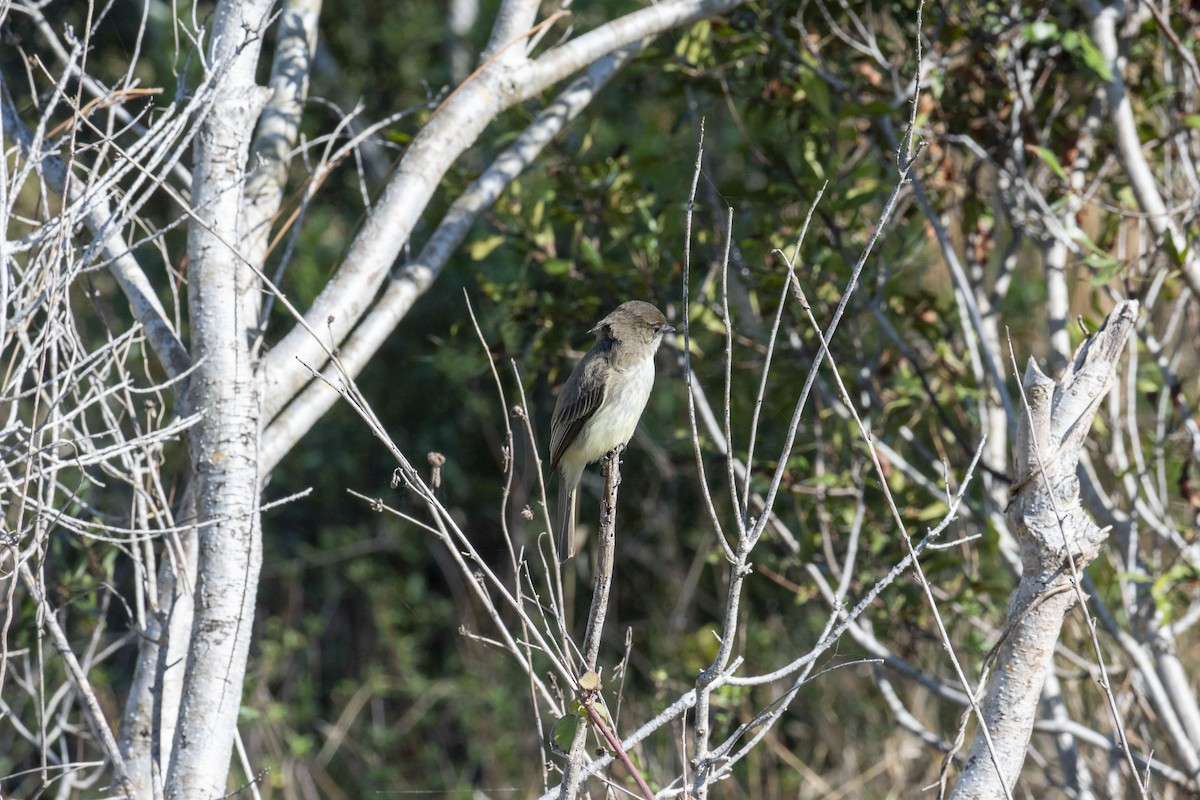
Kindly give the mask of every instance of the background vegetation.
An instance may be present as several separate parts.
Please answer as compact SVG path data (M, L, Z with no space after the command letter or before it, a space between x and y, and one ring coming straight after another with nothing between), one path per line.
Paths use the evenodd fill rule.
M1195 458L1189 423L1198 391L1196 301L1184 267L1196 242L1197 176L1187 171L1200 155L1194 44L1200 40L1200 11L1191 6L1127 9L1121 60L1145 152L1187 248L1149 226L1119 156L1104 99L1112 67L1091 37L1088 5L964 2L923 8L919 96L916 6L908 1L850 5L817 1L748 4L655 39L502 195L357 380L394 441L424 470L424 453L445 455L438 495L484 557L505 562L505 530L532 549L544 531L536 455L544 455L555 394L599 318L624 299L649 299L690 330L694 374L718 406L724 359L721 256L731 238L732 420L744 443L770 328L788 277L779 249L790 254L815 202L797 273L817 321L829 321L892 191L911 112L922 147L830 349L843 380L884 454L886 481L909 527L896 531L862 441L828 373L821 376L787 461L778 516L795 541L770 532L756 550L738 649L752 674L815 645L831 612L809 571L839 582L847 540L862 533L849 585L852 606L907 553L902 541L939 522L1006 394L1020 403L1012 360L1036 356L1051 372L1120 297L1143 300L1142 354L1093 433L1091 474L1113 518L1132 518L1152 544L1124 538L1090 570L1090 591L1109 611L1100 630L1133 745L1174 763L1118 632L1168 629L1183 664L1196 659ZM423 504L393 480L394 460L345 404L336 405L282 462L264 486L265 501L311 492L263 514L263 571L239 726L254 775L235 767L229 789L269 797L535 797L543 791L540 763L555 760L530 718L529 677L501 651L465 577L428 533L347 493L350 489L420 518ZM915 673L871 662L864 640L843 636L766 739L714 793L745 798L907 796L935 781L962 710L938 692L954 682L919 583L902 576L866 610L862 626ZM621 689L620 720L643 720L690 686L715 653L728 575L699 490L678 341L660 355L658 385L623 464L617 580L602 659ZM474 25L455 35L442 4L326 2L302 134L315 141L359 105L358 127L409 108L334 170L303 217L279 288L303 310L323 287L397 159L449 90L466 78L453 54L464 50L477 65L495 7L483 2ZM923 558L957 652L973 677L998 638L1015 575L1002 527L1012 454L986 448L963 511L942 539L971 538ZM60 530L36 560L71 643L83 650L94 632L103 644L90 679L103 705L119 717L137 654L128 597L138 577L118 547ZM17 799L56 793L40 767L37 673L63 674L42 638L39 612L4 561L4 671L0 682L0 793ZM15 4L0 12L8 45L0 54L5 96L28 117L56 76L37 17L57 31L86 29L92 7L52 2L35 16ZM797 304L789 300L759 437L776 448L820 344ZM413 237L418 248L449 203L551 96L509 110L448 175ZM118 3L89 43L91 73L111 84L129 69L143 9L156 21L166 6ZM70 287L81 340L99 341L130 324L131 314L108 273L97 269ZM1073 712L1111 737L1089 670L1088 626L1069 615L1059 666ZM181 93L199 67L177 50L168 24L150 24L136 64L141 85ZM540 453L516 436L513 495L503 507L506 409L495 393L491 367L519 374ZM1018 797L1081 796L1044 733L1036 735ZM772 684L722 688L714 698L721 726L744 724L780 694ZM683 319L685 225L700 124L706 137L692 242L691 319ZM575 624L586 616L592 565L587 547L562 573ZM583 3L548 34L593 27L637 4ZM131 502L76 473L76 503L112 515ZM1003 393L980 365L976 350L993 347L969 316L975 303L998 336ZM179 226L140 248L182 273L187 231ZM680 761L679 744L661 736L636 754L647 774ZM1116 759L1105 746L1086 750L1100 795ZM1124 474L1110 457L1115 437L1148 456ZM149 228L167 230L177 213L166 203L141 210ZM1198 776L1159 782L1150 796L1187 796ZM723 476L726 459L708 436L700 455L710 475ZM777 461L754 464L753 489L765 490ZM276 304L267 348L292 318ZM147 358L139 381L161 380L162 370ZM177 468L167 494L181 493L188 471ZM203 18L213 10L202 3L173 13ZM7 223L11 242L23 235L19 214ZM185 445L174 441L162 451L168 465ZM308 173L300 157L292 165L294 186ZM3 500L14 532L18 506ZM473 305L486 349L466 313Z

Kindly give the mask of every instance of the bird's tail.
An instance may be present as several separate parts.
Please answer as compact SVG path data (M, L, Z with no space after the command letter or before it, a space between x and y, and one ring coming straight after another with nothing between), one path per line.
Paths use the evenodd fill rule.
M573 547L578 484L575 488L570 488L566 479L560 475L559 480L559 531L558 554L559 564L563 563L574 554Z

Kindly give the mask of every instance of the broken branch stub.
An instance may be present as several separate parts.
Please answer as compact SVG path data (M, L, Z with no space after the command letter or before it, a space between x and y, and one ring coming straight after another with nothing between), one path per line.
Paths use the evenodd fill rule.
M981 712L989 737L977 734L964 769L950 796L954 799L1010 797L1023 763L1039 706L1039 699L1066 613L1077 601L1073 577L1097 556L1108 530L1099 528L1081 507L1077 471L1080 451L1100 402L1114 382L1118 360L1137 318L1138 302L1124 301L1111 310L1102 327L1080 346L1059 382L1049 379L1030 359L1022 382L1026 403L1017 427L1015 477L1008 513L1009 522L1021 546L1023 573L1009 604L1008 624L999 645Z
M1080 504L1077 471L1080 452L1099 404L1115 380L1117 363L1136 320L1138 301L1123 301L1111 311L1100 329L1081 344L1058 383L1045 376L1031 358L1028 362L1022 384L1027 404L1018 422L1015 472L1017 477L1007 515L1022 548L1024 570L1046 575L1062 571L1069 553L1080 568L1095 558L1106 535L1084 512Z

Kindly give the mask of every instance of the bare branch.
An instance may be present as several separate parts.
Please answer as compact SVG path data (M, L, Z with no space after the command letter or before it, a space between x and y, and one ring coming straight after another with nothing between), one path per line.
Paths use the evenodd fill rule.
M612 53L670 29L735 8L742 0L672 0L635 11L555 48L535 60L511 66L499 61L473 75L422 129L407 150L351 246L342 264L305 314L311 328L327 327L338 346L366 313L370 303L405 245L418 219L436 189L442 175L500 113ZM321 349L301 327L289 332L266 357L268 381L265 410L270 419L307 383L307 375L295 367L296 362L313 363L321 361ZM424 273L417 280L428 281L432 276Z
M542 151L558 133L586 107L605 84L642 48L637 44L597 62L538 115L530 125L455 201L415 261L398 270L390 280L379 302L373 307L340 350L341 369L356 377L420 296L427 291L480 216L491 207L502 192ZM264 471L270 471L331 406L336 399L319 383L310 384L265 430L262 462ZM269 394L266 400L268 410L282 408L289 398ZM280 363L274 369L291 368Z

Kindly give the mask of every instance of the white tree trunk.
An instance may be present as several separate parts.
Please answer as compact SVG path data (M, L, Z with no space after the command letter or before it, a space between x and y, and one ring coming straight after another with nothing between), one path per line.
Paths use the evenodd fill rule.
M195 607L188 661L166 785L166 797L202 800L223 797L233 744L252 627L261 557L258 464L261 399L252 348L257 337L260 287L257 275L242 255L241 217L246 163L252 133L267 98L265 90L255 84L254 76L271 2L221 2L215 14L207 67L217 73L215 98L194 147L193 220L189 233L188 289L193 361L197 366L189 387L188 406L204 415L189 437L195 485L199 542Z

